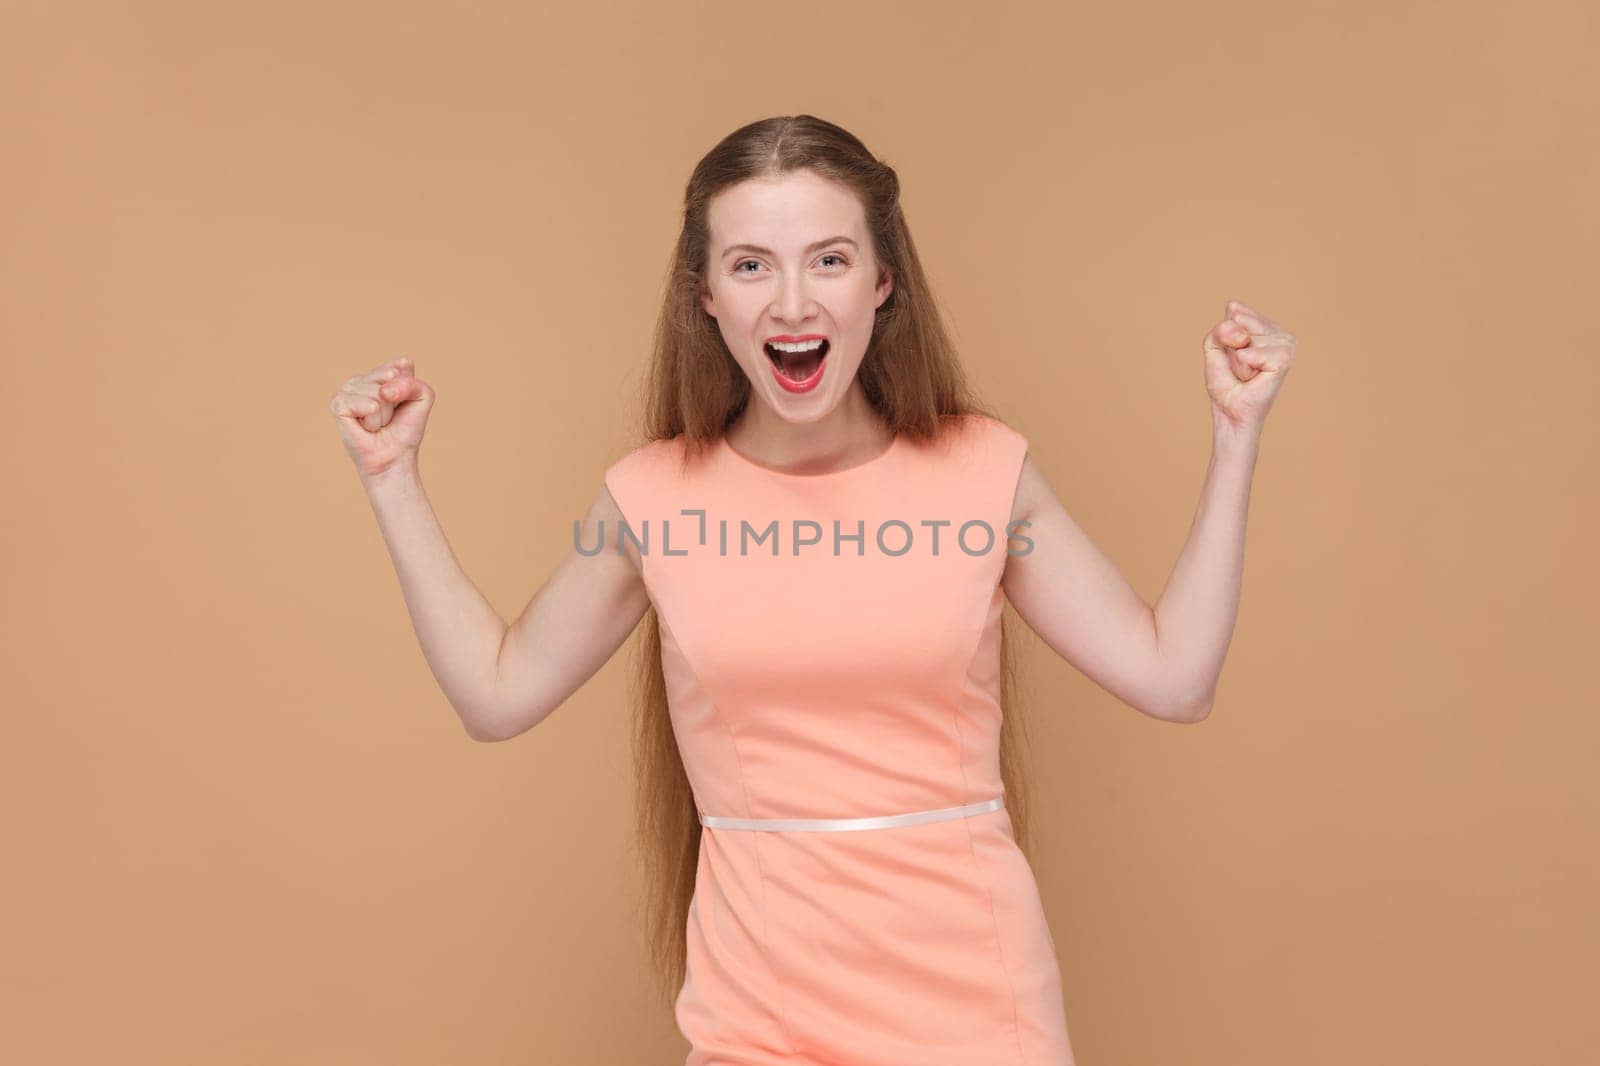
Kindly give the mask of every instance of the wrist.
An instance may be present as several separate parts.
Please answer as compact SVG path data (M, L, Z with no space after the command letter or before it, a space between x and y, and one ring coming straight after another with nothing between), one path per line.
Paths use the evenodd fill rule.
M1239 426L1218 415L1213 415L1213 452L1218 454L1253 453L1259 449L1261 436L1260 427Z
M372 475L363 475L362 482L369 495L383 495L409 492L419 487L421 483L420 469L416 455L412 454L393 463L380 473Z

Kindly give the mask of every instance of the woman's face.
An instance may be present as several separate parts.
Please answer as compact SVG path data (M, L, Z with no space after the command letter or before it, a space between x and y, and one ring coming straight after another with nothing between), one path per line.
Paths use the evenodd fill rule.
M748 377L756 394L785 421L810 422L832 410L849 391L872 334L875 312L891 292L893 279L880 279L860 202L848 188L805 169L774 178L749 180L723 190L708 204L709 243L703 308L716 319L726 345ZM819 351L776 352L768 341L791 342L790 348L818 338L824 342Z

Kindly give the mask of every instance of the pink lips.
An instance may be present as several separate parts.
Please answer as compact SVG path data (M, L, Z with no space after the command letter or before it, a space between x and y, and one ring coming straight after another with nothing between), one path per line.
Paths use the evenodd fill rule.
M784 374L772 360L763 354L780 386L789 392L795 394L803 394L814 390L820 383L825 372L827 355L826 350L819 358L816 369L806 379L796 380ZM778 335L767 338L767 342L796 343L815 339L826 340L825 336L819 334L797 335ZM831 351L831 343L827 346Z

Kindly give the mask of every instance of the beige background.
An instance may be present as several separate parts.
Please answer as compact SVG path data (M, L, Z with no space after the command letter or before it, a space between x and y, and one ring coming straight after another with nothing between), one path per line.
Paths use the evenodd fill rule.
M469 741L422 660L378 531L326 406L341 379L401 353L439 390L422 464L430 495L464 567L509 620L560 558L605 466L632 444L632 404L689 168L725 132L763 115L809 111L849 127L902 173L912 228L980 389L1031 444L1070 510L1148 599L1156 598L1188 531L1210 446L1199 339L1234 297L1295 331L1301 353L1267 428L1252 500L1242 612L1213 716L1197 728L1159 723L1114 700L1033 639L1024 646L1039 789L1037 873L1061 957L1069 1023L1080 1065L1576 1062L1593 1054L1597 876L1596 461L1597 20L1591 4L1093 5L847 4L5 4L0 56L4 618L0 641L0 1061L23 1063L680 1063L686 1047L648 988L632 909L625 657L617 657L540 728L499 746Z

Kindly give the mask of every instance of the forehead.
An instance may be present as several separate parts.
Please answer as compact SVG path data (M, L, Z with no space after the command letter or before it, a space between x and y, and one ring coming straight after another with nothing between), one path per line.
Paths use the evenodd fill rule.
M850 188L809 171L796 171L777 177L750 179L721 191L709 203L707 217L713 256L732 243L748 243L783 251L799 251L812 241L837 234L846 235L865 244L865 218L861 204Z

